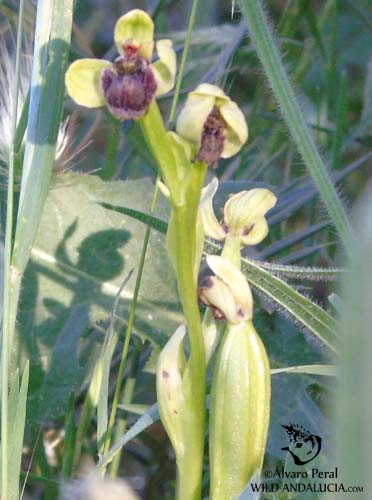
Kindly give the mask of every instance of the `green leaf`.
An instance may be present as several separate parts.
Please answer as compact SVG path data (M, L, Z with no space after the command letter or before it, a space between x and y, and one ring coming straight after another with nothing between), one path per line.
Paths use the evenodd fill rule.
M9 422L9 441L12 445L9 449L9 457L8 461L9 469L8 496L9 500L19 500L19 478L20 474L24 432L26 415L26 405L29 376L29 364L26 363L20 386L19 385L19 372L17 370L13 378L9 399L9 412L8 416Z
M139 221L140 221L161 233L165 235L168 227L167 223L155 217L137 210L134 210L130 208L114 206L108 203L99 203L102 207L132 217Z
M262 292L266 297L270 299L283 310L287 311L294 319L302 324L322 342L332 350L337 352L338 344L337 332L339 331L339 324L330 314L310 300L299 293L289 285L277 277L272 275L260 267L254 262L247 259L242 259L242 266L248 280L256 289Z
M268 271L272 274L289 279L296 280L328 281L334 281L343 277L346 272L346 269L334 268L324 268L300 266L289 265L258 261L256 264L262 268Z
M43 0L38 7L38 18L36 28L38 32L35 45L33 75L31 83L30 98L26 140L18 216L14 246L13 263L19 273L23 273L30 256L30 250L36 236L49 186L50 177L55 158L56 144L62 111L62 106L64 98L64 75L67 64L72 24L72 0L51 2ZM50 31L44 28L50 24Z
M274 375L282 373L295 373L315 375L330 376L337 376L339 373L339 367L332 365L317 365L309 365L295 366L275 369L271 369L271 374Z
M147 412L139 418L129 431L128 431L113 445L108 453L102 457L97 465L98 468L105 468L113 459L117 453L121 450L123 446L129 442L137 436L144 430L149 427L160 418L157 404L152 405Z
M31 421L43 421L63 411L71 390L77 389L88 379L103 341L102 328L106 330L105 323L98 329L93 326L98 322L109 319L113 304L123 279L129 271L138 267L145 226L133 218L104 208L99 203L119 206L125 203L137 210L150 205L153 187L151 180L104 182L97 177L71 174L56 177L48 196L38 236L32 251L32 261L26 270L18 328L23 352L29 352L33 361L31 371L31 405L29 415ZM150 239L141 287L134 332L141 337L150 339L154 346L160 348L164 345L168 337L183 320L180 310L173 271L168 261L164 237L154 232ZM119 332L126 324L133 295L134 280L131 280L121 294L116 315L116 326ZM169 214L167 200L160 199L156 214L158 218L167 219ZM58 390L53 390L54 381L58 381Z

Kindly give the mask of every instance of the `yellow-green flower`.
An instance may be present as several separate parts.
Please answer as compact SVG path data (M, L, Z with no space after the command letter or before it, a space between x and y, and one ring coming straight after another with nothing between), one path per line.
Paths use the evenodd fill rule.
M176 128L179 135L193 144L196 148L195 161L204 161L214 168L219 158L229 158L238 152L248 139L248 128L243 114L239 108L221 89L214 85L203 83L188 95L187 101L178 118Z
M147 111L149 106L156 95L161 95L167 92L173 87L176 73L176 56L170 39L156 41L157 62L151 63L154 46L154 25L152 19L144 11L135 9L122 16L117 22L114 31L114 38L119 54L113 63L109 61L96 59L80 59L71 64L66 74L65 82L68 94L80 105L90 108L96 108L106 105L113 115L120 120L141 118Z
M215 215L213 208L213 198L218 188L218 181L215 177L203 190L200 206L200 215L202 219L205 233L208 237L221 241L230 236L239 238L242 245L254 245L259 243L267 236L269 228L265 216L268 211L276 204L277 198L270 190L263 188L257 188L246 191L242 191L231 196L226 203L223 210L223 222L219 223Z

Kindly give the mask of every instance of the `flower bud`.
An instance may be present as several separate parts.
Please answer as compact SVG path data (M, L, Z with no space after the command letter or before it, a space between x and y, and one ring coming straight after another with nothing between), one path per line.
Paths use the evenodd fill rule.
M176 127L178 134L196 146L197 152L195 160L205 162L212 167L216 167L219 158L229 158L238 152L248 139L248 129L244 116L237 105L217 86L205 83L198 86L193 92L189 93L186 103L179 116Z
M268 430L270 406L270 369L265 349L250 320L233 325L229 325L222 340L216 361L212 384L210 412L210 437L209 441L211 474L211 487L210 496L211 500L236 500L250 479L261 470L263 462Z
M226 318L229 323L235 324L252 318L253 300L250 288L243 274L231 263L222 257L209 255L207 258L208 265L215 274L215 276L208 276L202 280L198 288L199 299L206 305L211 307L214 316L218 319Z

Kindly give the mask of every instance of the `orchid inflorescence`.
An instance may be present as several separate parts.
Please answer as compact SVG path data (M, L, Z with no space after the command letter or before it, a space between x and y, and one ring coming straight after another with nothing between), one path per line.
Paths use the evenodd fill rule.
M178 469L178 496L184 500L197 498L200 491L203 460L205 405L205 367L212 357L217 332L216 321L225 325L215 363L211 395L210 426L211 500L231 500L239 495L241 488L261 469L267 436L270 402L270 373L265 349L253 326L253 297L248 283L240 268L240 253L242 246L259 244L269 232L265 215L277 202L271 190L260 188L234 194L226 201L221 222L217 220L213 207L213 198L219 186L216 178L202 190L206 167L216 168L219 158L228 158L239 152L248 139L248 128L242 111L221 89L212 84L202 83L189 93L176 123L176 131L167 132L155 101L156 97L170 91L174 84L176 73L176 57L171 40L154 41L154 23L146 13L137 9L127 13L116 22L114 37L119 56L113 62L95 59L81 59L72 63L66 74L67 93L79 104L89 108L106 107L109 113L119 121L131 119L138 121L147 142L158 164L165 184L161 184L161 190L169 199L172 209L167 238L168 251L176 272L180 296L187 324L178 328L159 356L157 372L157 391L159 412L175 451ZM205 259L212 273L197 284L196 280L205 236L223 242L222 256L210 255ZM200 322L198 299L212 310L212 320L206 312L204 322ZM189 336L191 351L188 359L182 345L187 331ZM151 61L155 51L158 60Z

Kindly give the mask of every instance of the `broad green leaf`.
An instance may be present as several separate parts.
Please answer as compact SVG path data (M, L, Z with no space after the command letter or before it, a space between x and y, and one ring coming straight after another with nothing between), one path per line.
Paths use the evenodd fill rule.
M97 322L109 319L115 297L125 276L138 266L145 228L142 222L104 208L98 203L108 203L115 206L128 205L135 210L150 208L153 186L150 180L104 182L95 176L85 176L70 173L56 177L48 196L38 236L32 251L32 262L26 273L19 317L19 328L22 350L28 352L35 361L32 365L30 381L32 409L30 419L45 420L62 411L70 392L80 386L91 371L100 345L103 341L102 329L107 330L104 322L99 330L90 328ZM163 236L153 232L151 237L141 286L134 333L150 339L155 346L162 347L169 335L182 321L173 271L169 265ZM116 317L118 331L125 326L132 298L134 283L132 278L121 294ZM156 215L163 219L168 219L168 206L166 200L160 198Z

